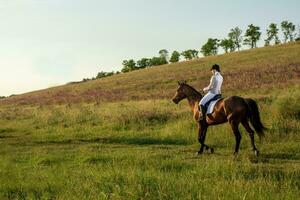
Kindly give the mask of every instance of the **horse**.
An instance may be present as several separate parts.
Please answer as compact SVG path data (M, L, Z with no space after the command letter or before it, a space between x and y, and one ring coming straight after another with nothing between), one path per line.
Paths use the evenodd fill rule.
M202 98L202 94L185 82L178 82L179 86L172 100L176 105L182 100L186 98L193 113L194 120L198 123L198 140L200 144L200 148L198 152L198 156L204 152L204 148L214 154L214 149L211 147L205 144L206 133L209 126L217 125L222 124L228 122L230 125L233 133L235 137L236 144L235 146L234 155L238 154L241 138L240 132L238 128L240 123L242 124L250 136L252 149L257 157L259 152L255 145L254 134L256 132L260 139L264 136L264 130L266 129L262 123L260 118L260 114L257 103L253 99L249 98L244 98L237 96L232 96L218 100L213 109L212 113L204 117L204 120L199 120L201 113L199 110L199 103ZM249 122L250 122L254 129L254 130L250 127Z

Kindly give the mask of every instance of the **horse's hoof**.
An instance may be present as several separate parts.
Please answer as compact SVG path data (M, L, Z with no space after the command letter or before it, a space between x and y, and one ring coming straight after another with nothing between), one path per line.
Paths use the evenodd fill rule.
M199 156L204 153L200 151L198 151L197 154L197 156Z
M254 153L257 158L259 155L259 151L258 150L254 150Z
M214 153L214 149L212 148L210 148L211 153Z

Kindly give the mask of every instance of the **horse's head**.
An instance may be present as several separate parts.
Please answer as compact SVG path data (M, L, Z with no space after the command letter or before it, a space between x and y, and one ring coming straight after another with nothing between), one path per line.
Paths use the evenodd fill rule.
M172 101L176 104L177 104L183 99L187 97L186 85L186 81L182 81L184 82L178 82L179 87L178 88L175 95L172 99Z

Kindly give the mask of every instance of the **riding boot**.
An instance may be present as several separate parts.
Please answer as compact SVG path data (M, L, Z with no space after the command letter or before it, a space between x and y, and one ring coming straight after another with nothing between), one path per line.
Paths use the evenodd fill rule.
M199 121L203 121L205 118L206 114L205 107L202 105L200 105L199 108L200 114Z

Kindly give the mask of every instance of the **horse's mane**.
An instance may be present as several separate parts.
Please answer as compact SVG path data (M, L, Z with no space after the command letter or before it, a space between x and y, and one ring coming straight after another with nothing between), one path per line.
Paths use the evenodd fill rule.
M201 97L204 96L193 87L185 83L183 84L188 87L192 90L198 95Z

